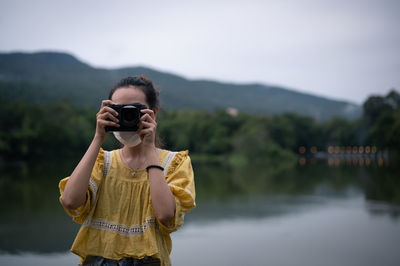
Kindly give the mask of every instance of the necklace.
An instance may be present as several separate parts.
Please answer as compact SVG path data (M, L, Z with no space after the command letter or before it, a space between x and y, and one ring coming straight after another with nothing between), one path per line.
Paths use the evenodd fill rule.
M141 170L140 167L142 165L145 163L145 159L143 159L140 161L140 157L137 158L139 159L135 160L140 162L135 165L137 165L137 167L132 167L128 162L126 158L127 158L125 154L123 149L121 150L122 158L124 163L127 167L128 168L132 171L132 176L136 177L138 172Z

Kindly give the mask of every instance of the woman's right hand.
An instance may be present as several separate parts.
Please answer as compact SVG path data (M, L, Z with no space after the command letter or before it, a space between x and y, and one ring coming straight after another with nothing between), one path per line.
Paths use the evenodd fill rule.
M118 112L111 108L106 105L115 104L110 100L103 100L101 104L101 107L99 111L96 115L97 122L96 125L96 130L95 137L100 137L103 142L109 133L105 130L106 125L107 126L120 127L118 118L117 120Z

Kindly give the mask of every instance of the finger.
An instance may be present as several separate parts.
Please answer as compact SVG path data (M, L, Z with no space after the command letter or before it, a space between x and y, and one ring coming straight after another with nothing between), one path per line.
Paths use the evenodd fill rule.
M150 115L150 118L151 116L154 120L155 114L154 116L154 111L150 109L142 109L141 112L146 114Z
M155 133L154 128L145 128L141 130L140 133L147 133L145 134L151 133L151 134Z
M114 102L110 100L103 100L101 104L101 108L108 105L113 104L114 104Z
M137 133L142 140L146 135L146 131L145 133L144 130L140 130L142 131L137 131Z
M156 131L150 128L151 127L146 127L142 125L141 124L136 132L139 136L140 135L144 132L146 132L150 129L152 131Z
M117 111L112 108L108 107L104 107L102 111L102 113L106 113L104 112L112 114L114 117L118 117L118 115L119 115Z
M117 119L115 116L108 112L106 112L98 115L98 119L109 120L113 121L117 123L119 123L118 117Z
M103 107L97 114L97 116L103 115L108 113L115 117L118 117L118 111L117 113L114 109L107 107Z
M148 136L152 136L154 135L154 131L151 129L144 129L139 132L141 133L136 133L140 136L143 137Z
M141 131L146 129L150 129L154 131L155 133L157 126L157 125L153 123L147 122L143 121L145 122L141 122L139 125L138 131L140 132Z
M138 135L142 129L143 131L143 127L142 123L139 123L138 130L136 131Z
M143 129L152 128L156 128L156 125L153 123L145 121L143 121L142 120L141 125Z
M103 113L107 112L111 113L115 116L118 116L118 112L112 108L108 107L109 106L105 106L101 108L99 112L99 113Z
M103 127L107 126L120 127L120 125L119 124L109 120L105 120L101 119L99 121L99 125Z
M141 117L141 121L145 121L153 123L155 123L155 120L148 114L146 114Z

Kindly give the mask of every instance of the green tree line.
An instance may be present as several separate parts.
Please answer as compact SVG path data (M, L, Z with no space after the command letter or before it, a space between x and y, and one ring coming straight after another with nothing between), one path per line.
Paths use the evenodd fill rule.
M371 96L363 104L364 114L362 118L352 121L341 118L335 118L322 122L317 122L311 118L291 113L278 115L259 115L244 113L232 116L223 110L213 112L186 110L161 110L158 115L158 133L165 148L175 150L188 149L197 159L212 160L226 160L236 165L261 162L289 161L294 159L300 146L324 151L328 145L346 146L351 145L373 145L383 149L400 152L400 94L393 90L387 96ZM91 107L82 107L62 100L50 103L0 102L0 162L4 163L58 157L83 153L87 148L95 131L95 115L97 110ZM119 143L110 136L104 144L105 149L117 148Z

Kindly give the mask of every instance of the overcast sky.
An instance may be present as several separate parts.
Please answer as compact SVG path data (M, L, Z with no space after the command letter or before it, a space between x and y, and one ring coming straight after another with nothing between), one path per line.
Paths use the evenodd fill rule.
M371 94L386 94L390 88L400 89L400 0L281 0L277 1L245 0L159 1L147 0L139 1L67 0L63 1L53 0L0 0L0 52L21 51L61 51L70 53L92 66L111 68L140 65L180 75L192 79L204 78L219 81L240 83L257 82L288 87L299 91L361 103Z

